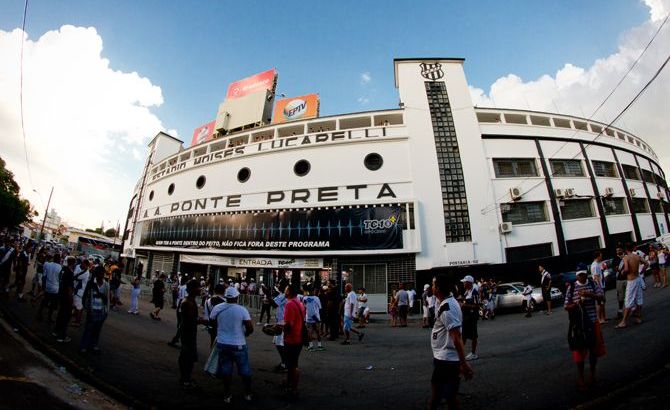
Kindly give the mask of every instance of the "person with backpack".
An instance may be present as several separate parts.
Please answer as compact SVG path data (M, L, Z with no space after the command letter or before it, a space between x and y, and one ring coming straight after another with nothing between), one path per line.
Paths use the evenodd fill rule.
M80 327L83 316L83 295L90 277L89 268L89 261L85 259L75 268L74 275L74 290L73 303L75 311L74 315L73 326Z
M226 288L225 284L219 284L215 285L214 290L214 295L208 299L205 303L204 312L205 313L204 317L209 318L214 308L218 305L225 302L224 295ZM210 348L214 345L217 335L217 320L210 320L208 327L208 331L210 335Z
M580 270L576 272L577 280L573 283L568 284L564 303L564 307L569 313L569 325L568 340L574 361L577 365L578 375L577 388L583 392L587 387L584 376L585 361L588 356L590 367L590 376L589 383L592 387L595 383L598 358L606 355L606 349L600 323L597 318L596 305L603 297L603 289L596 283L587 277L587 270Z

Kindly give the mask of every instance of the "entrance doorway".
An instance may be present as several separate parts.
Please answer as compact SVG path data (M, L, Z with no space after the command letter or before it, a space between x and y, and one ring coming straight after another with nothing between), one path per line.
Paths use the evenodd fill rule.
M342 265L343 270L348 274L344 283L352 283L355 292L360 288L365 288L368 299L368 306L371 312L386 312L388 308L387 288L388 284L387 277L387 264L352 264L348 265Z

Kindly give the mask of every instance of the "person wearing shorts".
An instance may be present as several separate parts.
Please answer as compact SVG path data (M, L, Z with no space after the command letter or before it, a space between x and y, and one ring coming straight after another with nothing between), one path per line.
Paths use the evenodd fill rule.
M345 287L345 291L346 295L344 306L344 315L343 328L345 336L345 340L340 344L347 345L351 344L350 339L350 334L353 333L357 334L360 342L365 334L353 328L353 322L354 312L356 307L357 301L357 296L353 290L353 286L351 283L347 283Z
M285 287L285 294L287 301L284 314L284 353L287 371L287 399L294 400L298 398L299 367L299 357L303 347L302 332L305 321L306 314L304 305L298 300L298 287L295 285L290 285Z
M231 285L224 292L225 303L219 303L212 308L209 319L217 323L217 335L216 340L219 356L218 375L223 378L224 386L224 404L232 404L232 395L230 391L234 367L237 367L238 374L242 377L245 393L243 399L249 403L252 399L251 382L252 372L249 363L246 337L253 333L253 325L250 314L246 308L238 304L239 291Z

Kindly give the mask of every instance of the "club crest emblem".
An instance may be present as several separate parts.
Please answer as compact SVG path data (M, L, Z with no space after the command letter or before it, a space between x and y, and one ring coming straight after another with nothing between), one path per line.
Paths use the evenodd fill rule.
M428 80L435 81L442 78L444 76L444 72L442 70L440 63L429 64L425 63L420 63L421 71L421 75Z

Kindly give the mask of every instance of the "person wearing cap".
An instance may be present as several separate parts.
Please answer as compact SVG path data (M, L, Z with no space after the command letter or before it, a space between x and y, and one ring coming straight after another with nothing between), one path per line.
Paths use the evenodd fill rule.
M238 304L239 291L233 286L225 288L224 297L227 302L218 304L212 308L209 319L217 323L217 332L216 341L219 352L219 365L218 374L223 377L224 387L224 404L232 404L232 396L230 389L232 383L233 365L237 366L237 370L243 381L245 391L244 400L248 402L252 401L251 382L252 372L249 363L246 338L253 333L253 325L250 314L246 308Z
M203 318L199 318L198 307L195 299L200 290L200 285L197 280L193 279L186 284L188 294L181 304L182 319L180 336L181 348L178 360L180 371L180 385L184 388L189 388L196 387L191 377L194 364L197 360L197 324L207 325L208 321Z
M470 275L466 275L461 281L465 289L461 306L463 317L462 336L464 345L467 345L467 340L471 340L471 352L466 356L466 360L476 360L479 358L477 354L477 348L478 336L477 325L479 317L480 300L478 290L474 288L474 278Z
M425 284L423 288L423 292L421 297L422 303L422 328L430 328L430 298L432 297L432 293L430 291L430 284ZM434 303L433 306L434 309Z

